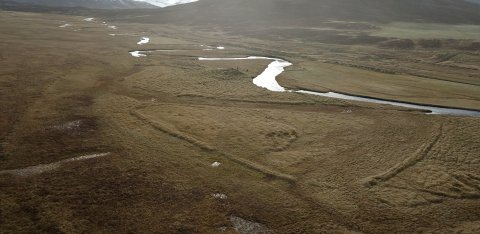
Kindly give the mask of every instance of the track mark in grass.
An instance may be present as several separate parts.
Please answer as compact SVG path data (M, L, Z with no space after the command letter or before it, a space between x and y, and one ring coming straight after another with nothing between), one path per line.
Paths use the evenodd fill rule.
M27 177L39 174L57 169L63 165L69 163L79 161L87 160L100 157L104 157L110 155L111 153L109 152L107 153L101 153L97 154L85 155L68 159L63 160L56 162L48 164L42 164L19 169L7 170L0 171L0 175L3 174L8 174L21 177Z

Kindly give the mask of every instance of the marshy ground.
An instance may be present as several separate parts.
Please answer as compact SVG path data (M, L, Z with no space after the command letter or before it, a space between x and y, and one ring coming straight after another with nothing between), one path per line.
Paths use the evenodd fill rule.
M395 100L480 110L479 50L473 48L475 39L440 40L442 47L433 49L420 39L380 38L398 32L388 25L383 33L380 25L328 23L321 29L273 28L271 34L252 29L216 30L201 27L117 22L110 24L108 17L84 21L89 17L0 11L0 102L0 232L64 232L68 233L95 232L233 233L239 231L246 233L272 232L279 233L354 232L374 233L397 232L456 232L475 233L480 230L480 125L479 118L429 115L417 110L299 94L270 92L252 84L252 79L264 70L270 61L198 61L198 57L266 56L283 58L294 63L277 79L284 87L323 91L335 91ZM1 172L59 162L72 161L42 173L25 176ZM153 50L145 57L133 57L128 53L137 50ZM204 50L201 45L224 46L224 50ZM78 156L103 154L103 156L73 161ZM136 45L142 37L149 37L149 44ZM366 32L376 36L362 37ZM212 168L214 161L222 164Z

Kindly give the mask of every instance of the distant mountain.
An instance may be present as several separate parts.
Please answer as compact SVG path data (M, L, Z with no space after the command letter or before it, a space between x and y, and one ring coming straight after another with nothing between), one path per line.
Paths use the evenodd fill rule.
M476 3L476 4L480 4L480 0L466 0L469 2Z
M166 7L176 5L184 4L199 1L197 0L135 0L133 1L144 2L160 7Z
M178 24L203 25L246 26L248 27L276 25L283 26L315 26L329 20L352 21L395 22L399 21L410 22L425 22L459 24L480 24L480 0L332 0L13 0L19 2L43 6L70 7L79 7L103 9L126 9L120 11L102 12L117 20L140 21L147 23L167 23L172 22ZM148 17L131 17L137 15L144 15L148 13ZM10 0L0 0L0 3L5 2ZM31 10L37 10L27 7L22 7Z
M480 24L480 5L462 0L328 0L201 0L194 3L170 7L165 9L147 10L151 16L138 19L146 22L159 23L172 22L190 24L213 24L231 26L245 26L280 25L284 26L307 25L316 25L320 22L327 20L362 21L389 22L398 21L421 22ZM115 17L120 19L131 14L142 14L146 12L132 10L119 13Z
M25 4L29 4L41 6L62 7L81 7L95 9L135 9L156 8L160 7L161 8L177 5L189 3L199 1L197 0L13 0L13 1Z
M155 8L157 7L144 1L124 0L14 0L14 1L25 4L29 4L42 6L61 7L82 7L96 9L125 9L148 8Z

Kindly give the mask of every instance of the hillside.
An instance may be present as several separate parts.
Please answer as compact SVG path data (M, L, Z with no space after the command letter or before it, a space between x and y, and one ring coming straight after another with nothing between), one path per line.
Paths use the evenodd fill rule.
M170 7L166 9L149 10L150 17L142 17L141 22L160 23L171 22L189 24L209 24L232 25L238 26L245 25L316 25L319 21L330 20L348 20L385 22L402 21L425 22L478 24L480 20L480 6L470 2L454 0L407 0L403 1L389 0L365 0L361 1L351 0L265 0L261 1L253 0L203 0L196 2L179 6ZM115 17L119 19L127 17L132 14L145 13L145 10L130 10L115 13Z
M480 233L480 5L460 0L205 0L162 8L163 4L186 3L193 0L134 0L158 4L156 8L130 9L132 0L27 0L33 4L0 0L0 190L0 233L242 233ZM60 6L34 5L57 2ZM83 4L75 8L67 3Z
M109 10L116 9L135 9L158 8L162 8L177 5L189 3L197 1L198 0L18 0L8 1L2 0L0 3L4 5L12 5L12 3L24 4L37 6L48 7L65 7L72 8L79 7L93 9L105 9Z
M466 0L469 2L476 3L476 4L480 4L480 0Z
M15 2L26 4L30 4L34 5L56 7L80 7L96 9L121 9L144 8L155 8L155 6L146 2L143 2L131 0L15 0Z
M176 5L185 4L197 1L199 0L134 0L140 2L145 2L158 7L166 7Z
M144 23L172 23L188 25L205 25L210 24L228 26L318 26L329 20L352 21L367 21L385 23L402 21L407 22L445 23L452 24L480 24L480 6L476 0L407 0L403 1L387 0L266 0L259 1L255 0L202 0L198 1L186 0L60 0L14 0L24 5L17 5L10 1L3 1L1 7L5 9L40 12L63 12L70 14L82 12L99 16L106 16L114 20ZM76 7L91 8L91 13L79 9L45 8L45 6L52 7ZM93 9L107 9L110 11L95 10ZM138 14L143 16L138 18ZM167 8L160 7L171 6Z

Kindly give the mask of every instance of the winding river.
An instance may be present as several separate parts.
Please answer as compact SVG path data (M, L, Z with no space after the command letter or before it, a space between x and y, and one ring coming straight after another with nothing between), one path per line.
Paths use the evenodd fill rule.
M258 86L274 92L291 92L326 97L347 100L373 103L396 106L427 111L427 114L440 115L467 116L480 117L480 111L464 109L441 107L403 102L399 101L385 100L376 98L366 97L344 94L333 92L326 92L326 93L304 90L290 90L283 87L275 80L277 76L284 72L285 68L293 64L282 59L276 58L256 56L250 56L248 57L224 58L211 58L201 57L197 60L206 61L219 61L221 60L225 61L246 60L273 60L262 73L253 79L253 83ZM147 55L145 53L157 51L179 51L177 50L155 50L151 51L134 51L128 52L134 57L143 57ZM139 44L149 43L149 38L143 37ZM218 47L215 49L223 50L225 47Z
M292 92L313 95L326 97L339 99L365 102L389 105L421 110L428 111L430 112L427 114L443 115L466 116L471 116L480 117L480 111L453 108L439 107L409 103L397 101L392 101L373 98L350 95L332 92L325 93L303 90L289 90L283 87L276 81L276 77L282 73L285 68L292 65L290 62L276 58L263 57L249 56L251 57L233 58L199 58L199 60L209 61L228 60L256 60L260 59L265 60L272 60L272 61L265 70L258 77L254 78L253 83L258 86L275 92Z

